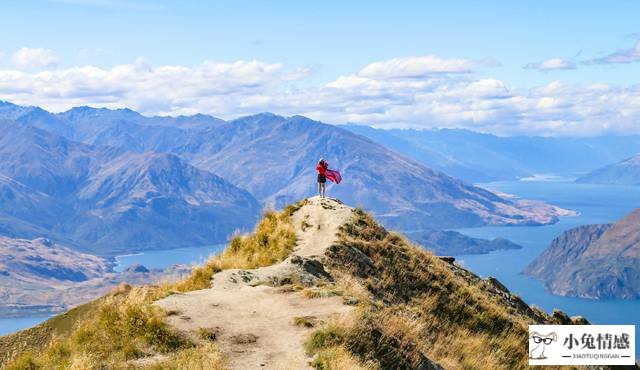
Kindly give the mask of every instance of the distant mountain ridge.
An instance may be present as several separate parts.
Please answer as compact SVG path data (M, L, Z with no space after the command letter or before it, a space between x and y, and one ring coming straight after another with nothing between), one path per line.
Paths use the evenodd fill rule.
M524 269L524 273L544 280L548 288L555 294L591 298L616 298L633 299L640 298L640 209L637 209L618 222L611 224L585 225L566 231L554 240L549 247Z
M636 155L622 161L599 168L577 179L576 182L581 183L611 184L620 185L640 185L640 154L636 154Z
M495 238L491 240L470 237L455 231L447 230L431 230L421 232L407 233L406 236L420 245L434 252L434 254L444 256L454 256L463 255L482 254L489 253L496 250L515 249L520 249L523 247L504 238Z
M224 241L234 230L251 227L261 210L258 202L247 192L234 186L218 176L190 165L174 155L163 153L132 153L112 147L97 147L71 141L63 137L26 125L6 122L0 125L4 133L0 139L0 230L6 236L31 238L45 235L98 254L107 254L123 251L212 244Z
M52 280L78 282L101 276L109 272L109 265L106 260L89 254L81 253L59 245L46 238L40 238L32 240L14 239L0 236L0 276L12 278L11 282L38 283Z
M361 125L348 124L341 127L365 136L421 163L467 181L476 182L486 182L504 180L512 180L540 175L559 175L566 178L575 178L602 166L627 158L640 151L640 135L588 137L583 138L522 136L502 137L460 129L434 129L428 130L398 129L384 130Z
M200 169L218 174L238 187L247 190L265 205L278 207L315 193L314 167L320 156L324 156L332 166L344 172L346 180L340 186L330 187L329 193L353 204L361 204L374 212L389 226L404 229L438 228L476 226L487 224L545 224L555 222L559 213L558 209L539 203L527 203L501 197L491 192L468 184L406 158L364 137L335 126L324 124L301 116L283 117L268 113L245 117L227 122L203 114L192 118L146 117L127 109L114 110L79 107L60 114L50 114L51 120L41 119L34 122L40 128L94 146L107 146L123 151L171 153ZM25 122L25 108L17 107L22 114L9 115L16 121Z
M151 284L160 280L167 281L179 278L190 272L190 266L176 265L162 271L153 269L149 270L137 264L120 273L111 271L112 263L106 259L71 249L46 238L39 238L31 240L11 238L0 236L0 317L43 316L59 313L86 301L104 294L122 282L133 284Z

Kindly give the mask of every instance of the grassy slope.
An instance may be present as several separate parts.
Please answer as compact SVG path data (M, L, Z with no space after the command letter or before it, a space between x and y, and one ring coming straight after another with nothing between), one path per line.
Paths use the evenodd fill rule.
M357 211L355 218L341 229L338 242L329 251L328 260L332 273L348 281L337 284L350 287L351 293L362 298L356 317L331 324L315 332L306 344L309 354L317 354L316 363L317 368L343 368L345 363L357 359L364 368L428 369L432 360L449 369L527 369L527 325L531 323L571 323L570 319L558 312L551 316L527 305L499 284L479 278L475 275L410 244L406 239L397 234L388 232L364 212Z
M0 368L15 369L30 369L105 368L118 369L137 368L162 369L216 369L224 367L224 358L205 333L194 333L187 335L175 331L162 322L167 313L152 305L154 301L173 293L208 288L213 273L228 268L251 268L270 265L285 259L295 245L296 239L290 216L305 203L300 202L280 212L267 212L252 235L236 236L222 254L213 258L205 265L194 269L192 275L183 281L169 285L138 287L122 286L106 296L57 316L38 326L18 333L0 338L0 352L7 355L0 358ZM162 361L149 365L135 361L159 354L164 356Z
M368 214L357 210L354 219L340 229L338 242L328 250L326 263L336 282L307 288L311 299L340 292L357 306L354 315L333 322L317 324L318 328L305 343L308 353L315 356L316 368L332 369L429 368L433 360L448 369L518 369L527 367L527 324L534 323L576 323L558 311L551 316L528 306L496 281L486 280L411 245L405 238L385 230ZM300 203L279 213L268 212L251 236L236 236L222 255L213 258L205 265L195 269L190 277L177 284L135 288L123 287L106 296L56 317L41 326L0 339L0 354L10 349L17 357L9 369L31 369L93 368L216 369L224 367L224 359L207 333L177 333L163 323L162 318L168 314L151 305L153 301L170 294L209 287L212 274L227 268L249 268L269 265L285 259L295 245L295 235L290 216L304 203ZM165 353L160 362L149 364L134 361ZM317 325L301 319L299 325Z

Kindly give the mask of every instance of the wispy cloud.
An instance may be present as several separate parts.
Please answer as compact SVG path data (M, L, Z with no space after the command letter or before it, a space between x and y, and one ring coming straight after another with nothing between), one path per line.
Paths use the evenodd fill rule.
M640 62L640 41L638 41L634 47L627 49L619 50L603 57L590 59L583 62L584 64L589 65L617 64L626 64L631 63Z
M361 70L357 75L367 78L423 78L433 74L451 74L470 73L479 69L499 66L499 62L492 60L481 60L479 61L467 59L453 58L440 58L436 56L423 56L421 57L415 57L397 58L371 63Z
M79 105L104 106L114 108L129 107L147 114L183 114L208 113L227 118L264 111L272 111L286 115L301 114L329 122L353 122L371 124L381 127L405 127L420 128L449 127L466 128L501 134L585 135L607 132L627 133L640 131L640 85L623 86L606 84L577 85L558 81L527 89L512 88L497 78L481 78L473 72L479 68L487 68L487 64L430 57L409 60L402 58L378 61L321 85L314 84L310 69L255 60L226 63L207 61L195 66L166 65L154 66L142 59L108 68L89 66L50 69L45 71L0 70L0 98L22 104L40 105L55 112Z
M560 58L551 58L540 62L530 63L523 68L528 69L532 69L542 71L562 70L566 70L575 69L577 65L573 61Z
M31 48L23 47L14 53L12 57L12 62L17 68L24 69L35 69L55 66L58 62L58 58L52 50L40 48Z

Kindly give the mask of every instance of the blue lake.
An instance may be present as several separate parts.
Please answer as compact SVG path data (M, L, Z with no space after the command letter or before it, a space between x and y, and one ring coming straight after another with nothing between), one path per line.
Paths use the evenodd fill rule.
M519 273L548 246L553 239L565 230L584 224L601 223L608 223L618 220L634 209L640 207L640 187L590 185L556 182L494 182L480 185L486 188L520 196L522 198L542 200L558 206L580 212L580 216L564 217L554 225L535 227L489 227L456 229L466 235L484 238L504 237L522 245L524 249L497 251L483 255L456 256L459 262L481 276L494 276L503 283L513 292L521 296L527 303L536 305L548 312L557 307L570 315L583 315L594 324L633 324L640 328L640 300L598 300L563 297L550 294L546 291L541 281L523 275ZM636 355L640 355L638 340L636 340Z
M518 250L497 251L486 255L456 256L457 260L481 276L495 276L513 292L521 296L527 303L536 305L549 312L554 308L558 308L571 315L583 315L593 323L606 324L634 324L640 327L640 300L593 300L555 296L546 292L543 285L540 281L521 275L522 269L536 257L558 235L563 231L583 224L612 222L621 218L634 209L640 206L640 187L609 186L589 185L555 182L498 182L480 185L486 188L517 195L523 198L543 200L561 207L581 212L579 216L562 218L557 224L537 227L489 227L457 229L467 235L485 238L504 237L520 244L525 248ZM163 268L176 263L203 263L209 255L219 253L225 245L216 246L155 251L117 257L117 270L120 271L137 262L149 268ZM0 319L0 335L12 332L35 325L47 318L25 318L21 319ZM635 353L640 354L637 348Z
M201 264L205 262L210 255L219 253L224 249L225 244L211 246L184 248L168 250L155 250L119 256L115 258L116 262L115 271L121 271L134 264L141 264L148 268L165 268L174 264ZM28 317L24 318L0 318L0 335L8 334L26 328L34 326L46 320L49 317Z
M44 321L50 317L27 317L25 318L0 318L0 336L3 335L34 326Z
M134 264L141 264L148 268L165 268L171 265L178 264L201 264L205 262L210 255L220 253L224 248L226 244L219 245L163 250L146 251L138 253L123 255L115 257L116 263L115 270L119 272L124 270Z

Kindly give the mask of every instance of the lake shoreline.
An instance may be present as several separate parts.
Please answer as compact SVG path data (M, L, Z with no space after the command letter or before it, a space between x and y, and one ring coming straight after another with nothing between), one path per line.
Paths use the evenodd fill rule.
M551 241L565 231L582 225L608 223L614 222L622 218L638 206L637 201L640 197L640 187L612 185L601 185L555 182L539 182L504 181L486 184L486 186L525 198L536 199L581 212L576 216L561 217L556 224L529 228L516 226L502 227L486 227L454 229L468 236L483 238L503 237L523 246L521 250L500 250L480 255L456 255L456 260L470 270L482 277L494 276L513 293L518 295L529 304L536 305L548 313L558 308L571 316L578 315L583 316L593 324L630 324L640 326L640 299L629 300L617 299L594 299L554 295L547 290L543 281L523 274L522 270L550 245ZM636 353L640 353L640 343L636 342Z
M582 315L593 323L610 324L624 323L640 325L640 300L603 300L557 296L548 292L541 280L521 274L522 269L536 257L549 245L550 241L563 231L580 225L615 221L623 216L634 207L632 199L640 199L640 188L634 187L583 184L555 182L513 181L501 181L482 185L504 192L530 199L536 199L568 209L576 210L580 214L569 216L563 216L554 224L538 226L485 226L473 228L453 229L468 236L492 240L497 237L502 237L522 246L522 249L508 249L492 251L484 254L462 255L454 255L457 261L481 277L493 276L499 280L514 293L520 295L527 303L536 305L549 312L557 307L571 315ZM150 269L177 263L181 258L189 264L200 263L211 255L221 252L226 244L211 245L213 246L144 251L112 256L114 263L118 264L114 269L123 270L136 262ZM21 319L36 319L28 316Z

